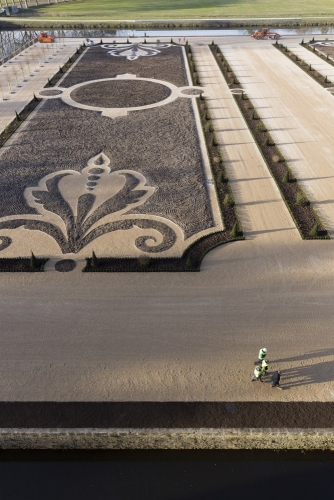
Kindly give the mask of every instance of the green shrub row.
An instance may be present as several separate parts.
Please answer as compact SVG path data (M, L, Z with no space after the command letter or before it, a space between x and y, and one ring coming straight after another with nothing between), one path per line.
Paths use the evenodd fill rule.
M15 258L0 258L0 272L44 272L45 263L50 259L46 258L38 258L32 253L30 258L25 258L21 257Z

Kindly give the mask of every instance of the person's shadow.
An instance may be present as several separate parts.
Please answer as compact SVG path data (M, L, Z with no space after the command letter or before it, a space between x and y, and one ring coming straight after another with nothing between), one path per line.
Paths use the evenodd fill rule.
M334 356L334 348L327 349L309 352L303 355L280 359L270 360L269 365L279 363L281 374L281 384L284 389L288 389L294 387L303 386L318 383L330 382L334 380L334 360L330 361L323 358ZM284 363L300 361L300 366L289 368L284 368ZM271 382L272 370L264 380Z

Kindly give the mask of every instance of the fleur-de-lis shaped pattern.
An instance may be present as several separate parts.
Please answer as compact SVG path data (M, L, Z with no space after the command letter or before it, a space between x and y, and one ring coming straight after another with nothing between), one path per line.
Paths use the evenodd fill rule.
M135 60L140 57L146 57L155 56L162 51L157 49L158 48L149 47L145 44L137 43L133 43L125 46L120 44L105 44L100 47L108 49L108 53L112 56L121 57L126 57L126 59L131 61ZM164 45L159 45L159 49L164 49L170 47L170 44L162 44Z
M112 231L130 229L135 226L145 229L154 227L162 236L162 241L157 245L154 236L143 236L136 239L135 243L136 247L145 252L159 252L167 250L173 246L176 240L176 235L174 230L162 221L150 218L132 217L126 214L132 209L145 203L156 189L145 185L147 179L141 174L132 170L111 171L109 166L110 160L103 152L89 160L87 166L80 172L69 170L63 170L49 174L40 180L38 186L25 188L24 195L29 206L35 209L39 215L30 215L10 216L0 219L0 229L14 229L22 226L26 229L43 231L55 239L63 253L77 253L96 238ZM11 238L1 236L0 251L8 247L11 243ZM151 240L151 244L147 245L146 240Z

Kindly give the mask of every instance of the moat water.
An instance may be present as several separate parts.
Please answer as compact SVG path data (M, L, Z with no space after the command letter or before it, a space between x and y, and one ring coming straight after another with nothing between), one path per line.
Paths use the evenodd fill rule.
M0 456L0 484L1 498L8 500L94 500L199 500L244 499L251 500L267 496L270 500L291 499L332 498L332 480L334 468L334 453L326 452L302 452L232 451L213 451L69 451L57 452L1 451Z

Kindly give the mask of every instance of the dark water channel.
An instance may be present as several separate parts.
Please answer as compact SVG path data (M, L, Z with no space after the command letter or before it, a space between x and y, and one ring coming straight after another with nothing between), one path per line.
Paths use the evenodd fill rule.
M92 499L129 500L138 499L153 500L188 499L199 500L244 499L251 500L265 497L271 500L286 499L304 499L333 498L332 480L334 469L334 453L326 452L291 452L243 451L99 451L29 452L0 452L0 485L1 497L5 500L88 500Z

